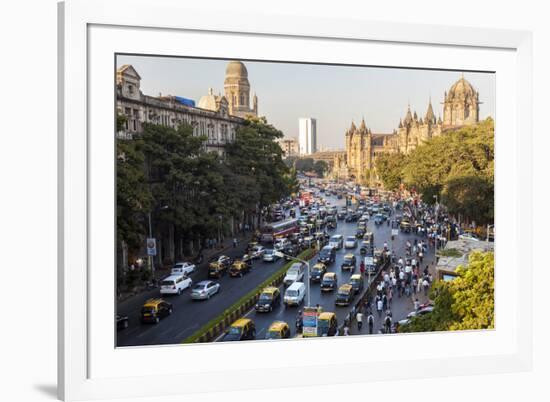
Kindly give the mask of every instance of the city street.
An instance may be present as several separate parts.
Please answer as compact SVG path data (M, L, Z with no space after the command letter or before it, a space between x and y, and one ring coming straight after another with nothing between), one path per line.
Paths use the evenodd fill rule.
M221 291L209 300L201 301L193 301L190 297L190 290L186 289L182 295L164 298L173 304L173 314L162 320L158 325L142 324L139 319L139 313L144 301L150 298L159 296L159 290L155 289L135 296L119 304L117 313L129 316L129 328L117 332L117 346L132 346L162 344L176 344L193 334L203 325L217 316L248 292L254 289L287 261L281 259L274 263L270 263L259 260L254 261L252 271L241 278L232 278L226 275L220 279ZM276 320L287 322L291 329L291 337L296 336L295 327L295 319L298 311L304 307L305 303L299 307L286 307L282 304L270 313L257 313L252 310L246 316L254 321L256 326L256 339L264 339L269 325ZM400 233L391 243L391 228L385 223L377 227L371 218L368 223L368 230L374 233L375 248L382 248L385 241L395 252L397 257L404 256L406 241L414 242L415 235ZM311 283L311 306L319 305L323 307L323 311L332 311L336 313L340 325L352 307L336 307L334 303L336 292L321 292L319 283ZM351 273L340 269L345 254L352 253L357 256L357 268L354 273L359 273L359 264L362 258L360 254L359 245L354 249L341 249L336 252L336 262L328 266L328 272L336 272L339 286L349 281ZM414 309L413 298L404 296L399 299L396 294L393 301L392 310L394 322L403 318ZM329 230L330 235L341 234L344 238L355 235L357 224L354 222L346 223L340 220L336 229ZM207 262L201 265L197 271L190 275L194 283L207 278ZM340 208L345 205L345 200L320 194L331 204ZM237 248L228 250L227 255L234 257L243 255L245 244L240 244ZM382 325L383 317L379 318L374 310L375 324L375 334ZM433 259L433 249L426 253L424 266ZM356 323L353 323L350 333L357 333ZM364 324L362 333L368 333L368 326ZM423 301L426 297L418 295L419 301ZM317 258L310 261L312 267ZM281 284L281 294L285 293ZM367 285L367 278L365 278L365 290ZM307 273L304 282L308 280Z

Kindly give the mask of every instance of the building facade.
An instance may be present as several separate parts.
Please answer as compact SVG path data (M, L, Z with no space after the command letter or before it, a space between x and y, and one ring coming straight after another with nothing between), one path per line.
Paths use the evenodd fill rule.
M430 98L424 117L420 117L408 107L405 116L399 120L398 128L391 133L372 133L363 119L358 127L352 122L350 127L345 133L345 140L346 150L345 155L335 155L331 177L343 180L354 180L359 183L367 185L380 185L375 165L376 157L383 153L399 153L408 154L424 142L441 135L447 131L468 125L478 124L479 120L479 94L463 76L452 85L449 92L445 92L443 106L444 118L436 118Z
M277 140L278 143L283 151L283 157L286 158L296 156L300 155L299 154L299 149L298 142L296 138L282 138Z
M252 109L248 109L249 98L245 101L244 95L249 95L250 87L246 67L240 62L231 61L226 68L226 92L235 97L231 102L222 94L215 95L213 89L209 88L208 95L202 96L197 107L193 100L171 95L163 96L152 96L143 94L140 88L141 77L132 65L124 65L117 69L116 78L116 101L117 113L126 117L125 127L116 136L120 139L130 139L142 132L144 123L157 124L175 128L184 123L192 126L194 135L206 137L205 150L223 155L226 144L232 142L235 138L237 128L243 125L245 121L243 117L250 115L257 116L257 99L254 95Z
M316 152L317 148L317 140L316 119L312 118L299 118L299 151L300 155L309 155Z
M229 109L229 113L234 116L245 118L249 116L258 117L258 100L255 94L251 98L250 85L248 78L248 72L244 63L237 61L232 61L227 64L225 75L224 86L225 97L228 103Z

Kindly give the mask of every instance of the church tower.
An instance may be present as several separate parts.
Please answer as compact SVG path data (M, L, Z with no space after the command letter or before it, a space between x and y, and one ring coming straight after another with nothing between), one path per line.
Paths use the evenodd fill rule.
M243 63L239 61L232 61L227 64L225 75L224 88L225 96L229 105L229 113L232 115L244 118L247 116L257 116L257 98L254 94L253 101L253 106L250 105L250 86L247 69Z
M443 117L443 126L458 126L475 124L479 122L479 94L467 80L462 76L450 89L448 93L445 93Z

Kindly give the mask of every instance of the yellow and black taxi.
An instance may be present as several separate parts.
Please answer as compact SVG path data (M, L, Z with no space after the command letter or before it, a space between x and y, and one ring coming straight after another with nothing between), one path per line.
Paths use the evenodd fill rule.
M367 255L371 254L372 250L373 250L373 246L370 241L364 240L361 242L360 249L360 254L363 255Z
M322 279L327 270L327 268L325 264L318 262L312 267L310 275L310 280L313 282L321 282Z
M336 297L335 302L336 307L337 306L348 306L352 301L354 296L354 292L352 287L351 284L345 284L339 287Z
M210 262L208 269L208 278L220 278L228 269L232 265L232 261L230 257L223 255L216 258Z
M281 301L281 294L279 288L271 286L263 289L261 293L255 306L255 310L258 312L270 312L276 307L280 305Z
M373 245L374 243L374 236L372 232L366 232L364 236L363 235L363 240L367 242L368 244Z
M286 322L282 321L274 321L269 327L266 333L265 339L286 339L290 338L290 327Z
M337 285L337 278L336 273L332 272L328 272L323 275L323 277L320 286L321 291L332 291L336 289Z
M173 309L172 304L167 302L160 298L156 299L148 299L142 307L141 312L141 321L145 323L152 323L159 324L160 319L172 314Z
M341 269L344 270L348 270L353 272L356 268L356 259L355 255L351 254L347 254L344 256L344 260L341 265Z
M252 265L251 259L248 255L244 255L243 257L235 260L229 269L228 272L231 277L241 277L245 274L251 271Z
M336 315L334 312L322 312L318 317L317 323L318 331L318 336L333 336L336 334L338 326Z
M354 293L354 294L358 294L362 292L364 285L363 278L361 274L355 274L350 277L350 282L348 283L352 286Z
M251 319L245 318L240 318L231 325L227 331L225 336L223 337L222 341L233 341L250 340L254 340L256 336L255 324Z

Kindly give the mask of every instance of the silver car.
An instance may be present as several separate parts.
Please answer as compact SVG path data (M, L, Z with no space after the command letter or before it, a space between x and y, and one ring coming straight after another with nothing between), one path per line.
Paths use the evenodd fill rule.
M192 287L191 294L191 298L194 300L203 300L208 299L212 296L220 292L221 287L219 283L213 281L205 280L206 281L201 281L197 283Z

